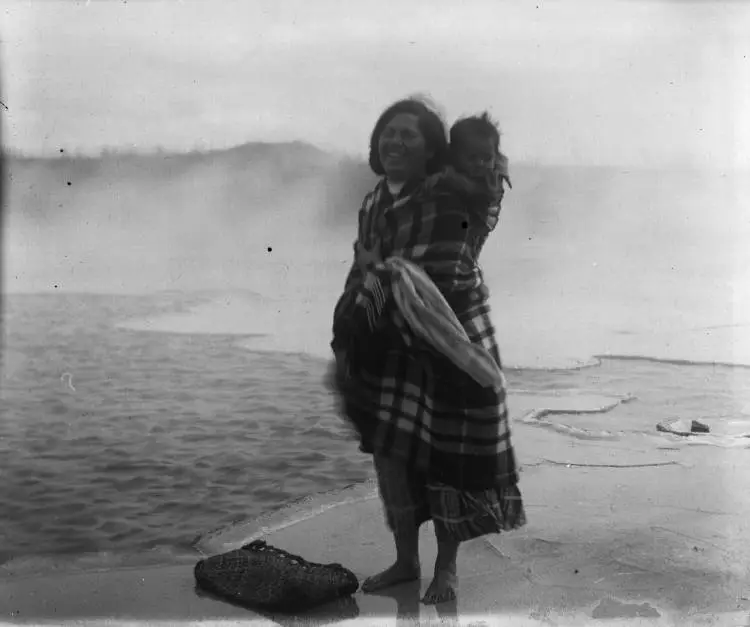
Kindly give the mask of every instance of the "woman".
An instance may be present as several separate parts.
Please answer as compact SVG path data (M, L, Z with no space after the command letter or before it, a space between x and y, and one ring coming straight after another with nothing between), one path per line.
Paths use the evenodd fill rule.
M363 582L365 593L420 577L417 534L422 523L433 519L438 547L434 576L422 602L433 603L454 599L457 584L456 559L460 541L515 528L525 524L514 454L510 443L504 387L482 387L424 343L404 333L392 294L393 274L377 261L391 257L404 259L421 267L446 299L472 343L484 347L500 369L500 359L489 315L488 296L477 261L487 225L473 217L465 197L442 186L425 185L425 178L442 170L449 154L445 127L439 117L419 100L407 99L390 106L376 122L370 141L370 166L382 179L360 209L355 259L334 314L334 350L345 415L356 425L362 439L361 450L373 454L387 524L395 536L396 562L389 568Z

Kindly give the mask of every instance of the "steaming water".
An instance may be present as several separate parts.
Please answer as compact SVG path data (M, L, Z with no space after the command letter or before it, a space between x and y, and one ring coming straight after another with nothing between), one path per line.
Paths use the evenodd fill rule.
M15 178L7 242L1 420L0 559L15 568L49 568L52 562L94 553L93 562L108 564L189 555L197 541L211 530L251 529L247 522L296 498L364 481L371 476L370 459L360 454L320 382L327 359L331 309L350 262L354 210L326 206L324 186L315 178L287 181L256 163L238 197L236 172L211 165L174 174L165 184L130 171L108 179L98 171L81 174L72 186L40 165L26 180L36 181L36 192ZM750 284L748 184L737 174L530 168L518 171L499 229L488 244L483 259L511 389L539 393L569 389L636 398L603 414L554 416L571 437L641 433L660 442L653 425L670 416L705 420L716 435L711 455L742 440L734 438L750 431L750 368ZM343 223L331 229L331 210Z

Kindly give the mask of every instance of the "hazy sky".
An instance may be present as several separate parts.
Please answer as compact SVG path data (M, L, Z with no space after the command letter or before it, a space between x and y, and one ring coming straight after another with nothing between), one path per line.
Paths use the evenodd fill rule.
M750 122L739 111L750 111L750 3L710 1L577 1L295 0L243 1L71 0L0 0L2 53L3 141L12 147L36 153L70 149L94 150L106 145L168 148L217 147L257 140L304 139L326 147L364 154L372 125L381 109L394 99L412 92L428 92L443 105L449 119L489 107L502 124L505 150L516 160L575 163L750 165Z

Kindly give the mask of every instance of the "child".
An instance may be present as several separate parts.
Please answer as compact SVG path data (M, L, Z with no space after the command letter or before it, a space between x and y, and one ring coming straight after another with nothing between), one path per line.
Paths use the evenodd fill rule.
M508 168L508 158L500 152L500 133L496 124L486 111L480 115L460 119L450 128L450 148L451 164L444 172L437 175L437 179L442 179L442 184L461 189L464 193L473 221L473 226L476 233L475 242L477 257L488 235L498 223L505 182L512 188ZM437 185L441 184L436 180L433 184Z
M493 188L498 187L501 195L503 181L507 181L511 188L508 170L508 160L500 151L500 134L496 124L486 112L480 115L464 118L456 122L450 129L450 139L451 165L455 171L468 177L479 185L485 184Z

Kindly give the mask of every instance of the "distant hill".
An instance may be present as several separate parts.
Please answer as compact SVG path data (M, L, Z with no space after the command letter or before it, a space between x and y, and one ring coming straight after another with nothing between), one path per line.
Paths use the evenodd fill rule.
M175 207L186 203L220 213L230 212L260 204L267 205L276 199L283 201L293 191L298 192L301 187L314 191L314 209L325 225L353 221L363 196L374 184L375 178L364 160L330 154L305 142L271 143L253 142L228 149L182 153L153 152L149 154L107 151L98 156L72 156L65 153L50 157L31 157L11 155L6 158L5 169L10 183L7 198L11 212L54 218L55 214L79 211L104 204L110 210L133 211L133 204L152 205L157 197L159 204Z

